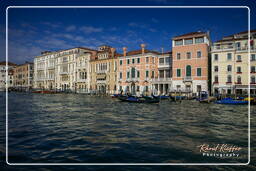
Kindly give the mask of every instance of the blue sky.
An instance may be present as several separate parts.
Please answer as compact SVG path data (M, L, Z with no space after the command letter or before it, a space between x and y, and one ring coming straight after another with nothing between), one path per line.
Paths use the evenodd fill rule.
M90 9L86 8L82 9L48 9L23 9L9 9L9 61L20 63L33 60L34 56L39 55L41 51L50 50L57 50L81 46L95 48L100 45L105 44L116 47L119 53L124 45L130 50L140 49L140 43L145 43L148 49L159 50L163 47L165 51L171 51L171 37L181 34L196 31L210 31L212 41L216 41L224 36L247 30L247 16L248 12L247 9L208 9L183 9L141 9ZM110 4L105 1L87 1L87 4L82 3L76 0L71 4L65 1L54 1L54 4L46 1L40 4L32 2L28 3L9 2L1 6L1 18L5 17L3 10L7 5L200 5L200 4L187 4L193 1L179 1L175 4L169 4L169 0L149 0L117 3L117 1L113 1ZM4 45L5 47L5 23L1 20L0 33L0 60L4 60L5 56ZM227 0L225 5L252 5L252 9L254 10L253 4L237 3L239 0L234 3ZM206 4L200 1L202 5L222 5L219 1L215 0L214 3ZM255 29L255 23L253 20L250 28ZM252 10L252 21L256 13Z

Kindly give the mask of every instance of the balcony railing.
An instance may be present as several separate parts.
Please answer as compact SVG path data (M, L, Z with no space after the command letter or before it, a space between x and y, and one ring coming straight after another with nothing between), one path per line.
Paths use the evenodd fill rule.
M86 79L77 79L77 82L86 82L88 80Z
M193 80L191 76L187 76L183 78L183 81L186 82L192 82L192 80Z
M161 77L163 78L153 78L153 82L158 82L171 81L172 79L173 78L165 77L167 78Z
M69 72L67 71L62 71L58 74L62 75L69 74Z

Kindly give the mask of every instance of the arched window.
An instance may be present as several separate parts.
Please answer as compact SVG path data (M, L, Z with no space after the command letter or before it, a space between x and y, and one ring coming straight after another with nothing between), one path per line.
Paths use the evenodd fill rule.
M131 70L131 74L132 78L135 78L135 70L134 66Z
M188 65L186 67L186 75L187 77L191 77L191 67L192 66Z

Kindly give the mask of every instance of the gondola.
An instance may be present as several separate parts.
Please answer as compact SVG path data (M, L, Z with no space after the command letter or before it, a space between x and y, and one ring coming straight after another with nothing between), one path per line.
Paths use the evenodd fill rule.
M214 103L219 104L235 105L241 105L248 104L248 101L240 100L235 100L231 98L225 98L221 100L218 100Z
M117 98L121 101L125 102L138 103L158 103L160 102L160 98L153 96L152 97L146 96L139 97L133 96L118 96Z

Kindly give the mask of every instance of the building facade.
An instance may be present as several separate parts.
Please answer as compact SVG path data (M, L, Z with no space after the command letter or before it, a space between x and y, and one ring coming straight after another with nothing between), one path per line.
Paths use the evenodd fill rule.
M239 33L229 36L223 37L223 39L218 41L212 46L211 55L212 68L211 72L212 76L212 92L215 94L248 94L248 84L251 88L251 94L254 95L256 94L256 80L255 82L256 74L256 42L255 44L256 36L256 30L252 30L251 33L250 42L248 39L248 31ZM250 45L250 57L248 52L249 50L249 43Z
M157 59L158 61L158 67L157 65L158 70L157 73L158 71L157 77L154 77L152 81L154 91L155 89L158 95L165 95L169 94L171 88L172 82L172 53L170 52L165 53L159 54Z
M116 52L115 48L108 46L104 45L99 47L97 52L92 54L93 55L90 62L90 90L93 92L101 94L112 94L116 93L117 89L116 85L117 79L117 57L121 55Z
M208 91L208 69L209 59L208 61L210 42L209 33L198 31L200 32L194 32L174 37L172 40L172 46L173 68L172 87L171 91L176 91L189 92L194 94L200 91Z
M17 66L16 64L9 62L2 61L1 63L0 61L0 91L5 91L6 89L6 85L7 87L8 88L13 87L13 68ZM6 63L7 63L7 67L6 68ZM8 71L8 75L7 73Z
M145 44L141 44L141 49L127 52L127 48L125 46L123 49L123 54L118 60L118 80L117 85L119 92L129 93L138 95L145 94L150 94L155 92L155 86L153 86L153 82L154 78L158 78L158 59L159 53L155 51L152 51L145 49Z
M88 89L90 81L87 78L88 68L89 64L88 64L91 54L88 52L93 52L94 50L86 48L80 47L75 48L70 49L51 52L47 51L46 52L42 52L40 56L38 56L34 59L35 67L35 81L34 88L46 89L53 90L60 90L64 91L68 90L75 91L85 91Z
M26 63L19 65L14 68L13 69L13 87L17 89L24 90L30 90L33 86L33 82L34 68L34 64L29 62L26 62Z

